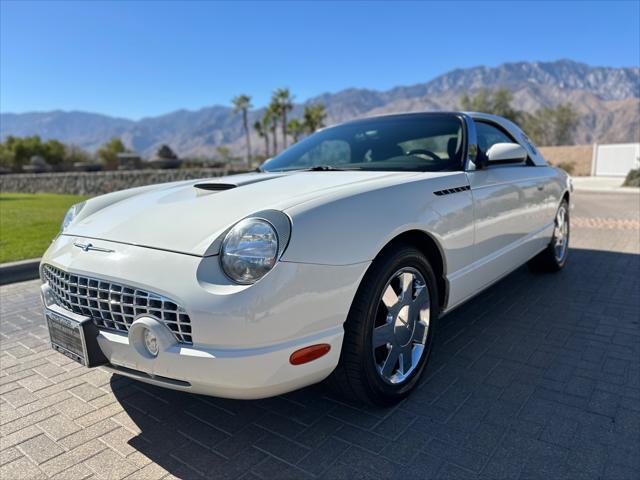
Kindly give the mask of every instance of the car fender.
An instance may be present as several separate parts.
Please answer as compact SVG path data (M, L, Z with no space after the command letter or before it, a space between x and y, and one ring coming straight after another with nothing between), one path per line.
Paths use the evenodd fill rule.
M461 172L453 175L414 181L330 199L318 199L285 210L292 220L292 230L290 243L282 258L283 261L313 263L332 265L345 265L371 261L391 241L404 232L416 230L428 233L439 246L449 270L458 268L469 262L473 240L473 216L470 192L466 190L445 196L434 195L438 191L462 186L467 177Z

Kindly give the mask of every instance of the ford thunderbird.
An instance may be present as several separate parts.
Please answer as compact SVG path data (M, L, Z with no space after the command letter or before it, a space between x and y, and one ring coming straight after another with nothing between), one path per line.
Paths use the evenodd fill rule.
M569 253L569 218L572 189L568 174L549 165L519 126L503 118L482 113L440 112L373 117L325 128L290 147L251 173L135 188L98 196L69 209L60 232L45 254L40 267L45 317L53 348L88 367L100 365L116 373L159 386L201 394L244 399L272 396L326 380L349 398L381 405L396 403L414 389L426 369L439 319L525 263L537 271L560 271Z

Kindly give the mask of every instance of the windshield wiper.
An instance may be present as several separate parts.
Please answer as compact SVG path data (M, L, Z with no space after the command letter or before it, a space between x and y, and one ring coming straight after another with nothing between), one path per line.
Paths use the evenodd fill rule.
M304 171L336 171L357 170L361 170L358 168L344 168L336 167L329 165L318 165L305 169L301 170Z
M345 168L336 167L329 165L317 165L312 167L306 168L291 168L271 170L266 170L262 169L263 172L268 172L270 173L275 172L299 172L322 171L346 171L363 170L360 168L355 167Z

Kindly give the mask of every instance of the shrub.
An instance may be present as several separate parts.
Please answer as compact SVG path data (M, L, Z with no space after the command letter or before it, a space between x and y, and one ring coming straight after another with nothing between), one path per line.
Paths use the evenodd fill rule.
M640 187L640 168L638 169L634 169L630 170L624 181L623 186L634 187Z
M559 162L557 165L558 168L562 169L568 173L570 175L572 175L574 171L575 166L575 162L566 161L562 161L564 162Z

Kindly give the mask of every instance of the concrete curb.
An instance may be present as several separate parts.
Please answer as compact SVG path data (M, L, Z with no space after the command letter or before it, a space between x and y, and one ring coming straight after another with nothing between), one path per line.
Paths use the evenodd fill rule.
M23 281L35 279L39 277L39 266L41 259L36 257L35 259L31 259L19 261L0 264L0 285L4 285Z
M639 187L623 187L624 177L606 177L602 176L596 177L572 177L572 182L575 192L602 193L627 193L636 194L640 192Z
M581 193L596 193L619 194L640 194L640 189L636 187L630 187L604 188L598 188L580 187L576 187L574 184L574 192Z

